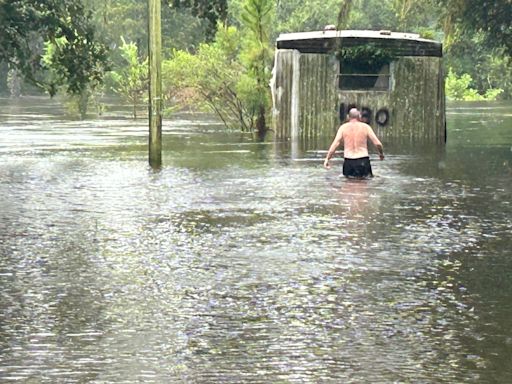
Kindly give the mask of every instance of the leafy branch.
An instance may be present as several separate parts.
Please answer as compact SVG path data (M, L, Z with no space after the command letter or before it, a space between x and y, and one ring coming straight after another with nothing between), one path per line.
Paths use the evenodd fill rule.
M336 56L342 61L342 65L349 67L356 67L362 70L374 68L378 68L390 63L397 58L396 56L391 50L386 48L378 47L374 44L368 44L366 45L347 47L342 47L336 52Z

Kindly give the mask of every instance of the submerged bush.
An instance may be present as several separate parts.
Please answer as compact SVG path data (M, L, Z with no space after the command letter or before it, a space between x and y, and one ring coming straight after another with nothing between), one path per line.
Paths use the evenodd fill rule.
M446 95L449 100L479 101L494 101L504 90L500 88L489 88L484 95L479 94L477 90L470 87L473 80L469 74L462 74L459 78L450 67L445 85Z
M226 127L247 132L252 132L256 130L259 109L261 105L268 107L265 93L268 89L268 81L258 82L258 76L254 75L254 70L241 58L244 54L242 41L243 37L238 28L219 25L215 41L201 44L195 53L179 50L173 51L170 59L164 61L162 73L164 94L167 104L179 109L187 107L196 110L207 109L213 112L222 120ZM263 91L260 83L264 84Z

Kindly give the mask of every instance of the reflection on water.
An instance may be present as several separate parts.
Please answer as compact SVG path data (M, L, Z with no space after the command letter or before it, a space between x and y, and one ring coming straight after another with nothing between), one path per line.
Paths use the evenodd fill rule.
M164 123L164 168L156 173L147 166L145 123L114 119L79 122L60 119L43 104L13 115L5 105L0 113L0 378L6 382L289 382L469 382L490 383L511 381L512 323L510 246L512 217L510 177L512 107L449 109L449 143L445 149L389 144L386 161L373 160L375 179L366 181L347 181L340 177L341 161L326 173L321 163L330 138L314 147L255 143L239 134L222 133L214 122L183 117ZM499 116L492 125L485 124L487 115Z

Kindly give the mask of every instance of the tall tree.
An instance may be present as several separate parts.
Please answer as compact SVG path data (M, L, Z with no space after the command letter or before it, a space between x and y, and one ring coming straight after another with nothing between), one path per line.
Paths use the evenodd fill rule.
M101 82L104 70L107 65L107 47L97 40L90 13L86 12L80 0L11 0L0 2L0 23L2 30L0 37L0 60L8 63L11 68L19 69L24 77L30 82L47 91L52 95L56 93L59 86L64 85L67 91L74 94L82 93L92 83ZM53 46L52 56L45 60L41 60L45 50L45 43ZM51 70L60 73L60 77L53 77L51 81L46 81L44 73Z
M409 15L413 9L417 4L418 0L393 0L392 6L394 10L398 20L398 27L404 31L408 26Z
M256 125L256 129L260 139L264 139L267 129L265 116L270 106L270 91L268 86L271 75L271 70L272 50L270 40L270 33L272 30L272 25L274 6L274 0L245 0L243 7L243 11L241 15L242 23L248 32L247 37L247 41L245 50L242 54L247 67L248 67L256 83L256 87L258 98L256 105L257 114Z
M147 55L148 29L148 2L141 0L82 0L85 5L93 14L93 20L99 35L113 48L123 45L120 39L121 35L128 41L134 42L137 46L141 56ZM201 42L205 41L209 24L199 17L193 14L193 10L183 6L172 8L166 0L162 5L162 40L163 54L166 55L174 49L185 49L189 51L195 51ZM112 49L112 59L115 64L121 66L124 62L117 49Z
M203 106L212 111L223 121L226 127L237 129L247 132L252 132L254 127L254 105L253 100L257 98L253 79L246 75L246 70L238 59L241 43L241 36L236 27L220 27L218 31L214 42L201 44L195 54L185 51L174 51L171 59L164 61L163 66L163 85L167 95L167 100L177 103L177 108L191 106L196 109Z
M337 20L337 16L333 9L339 8L340 0L289 0L285 1L277 1L276 10L277 28L279 32L297 32L322 30L327 24L336 24Z
M217 30L217 23L220 22L225 24L227 19L228 7L227 0L167 0L170 6L178 9L183 8L187 8L191 10L193 15L205 20L208 22L207 31L208 40L213 40Z
M345 29L349 25L349 21L350 15L353 5L353 0L343 0L340 2L337 21L337 29Z
M485 33L485 44L492 48L504 47L509 57L512 53L512 0L430 0L440 7L441 11L441 19L445 35L445 42L449 44L455 40L460 39L469 38L476 33Z

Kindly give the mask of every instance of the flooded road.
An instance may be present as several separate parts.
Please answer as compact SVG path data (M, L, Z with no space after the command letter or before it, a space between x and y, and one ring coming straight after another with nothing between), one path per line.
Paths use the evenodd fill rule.
M156 172L147 167L147 125L111 114L100 120L74 121L64 118L55 102L39 99L16 105L0 99L0 382L47 383L234 383L367 383L386 382L459 383L503 383L512 382L512 106L508 104L459 104L448 108L448 143L445 148L385 143L386 161L373 160L374 180L352 183L341 178L341 160L329 172L321 164L331 137L314 145L259 143L237 133L227 133L213 120L178 115L164 123L163 170Z

